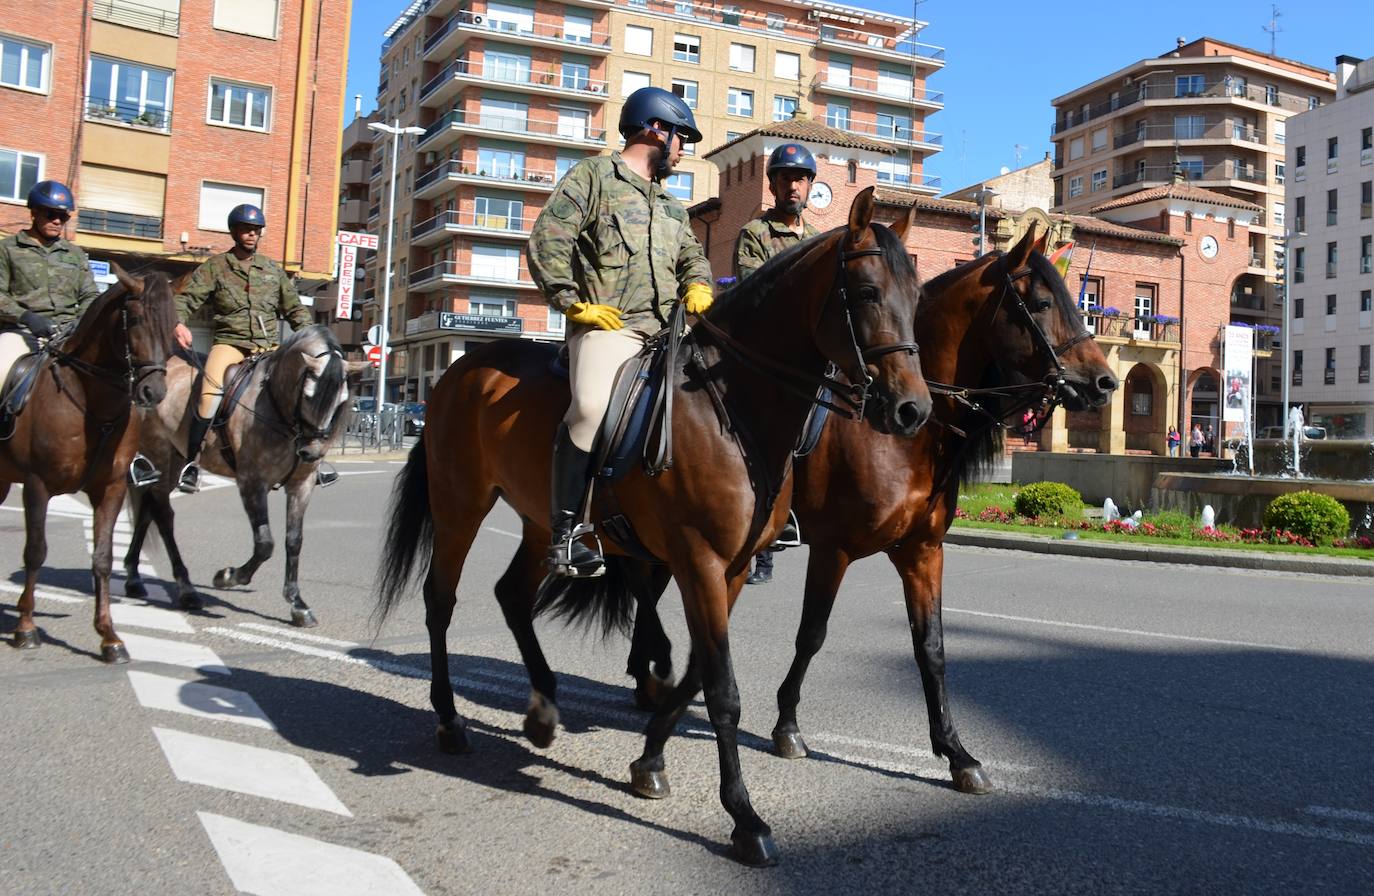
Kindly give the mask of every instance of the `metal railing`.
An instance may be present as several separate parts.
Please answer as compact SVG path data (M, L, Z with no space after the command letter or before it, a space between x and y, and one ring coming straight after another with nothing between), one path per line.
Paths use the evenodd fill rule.
M91 9L91 18L174 36L179 34L179 13L148 6L128 0L94 0Z
M377 412L357 411L351 414L338 447L340 454L346 454L351 441L363 454L369 450L383 452L401 451L405 434L405 409L399 405L385 404L380 414L380 427Z
M891 36L861 31L829 24L822 24L819 30L818 42L842 44L860 50L865 48L920 59L943 63L947 54L944 48L908 40L901 40Z
M538 69L530 68L526 69L514 68L504 64L488 65L481 62L457 58L421 87L419 100L423 101L445 83L456 77L468 77L496 83L546 87L552 89L586 95L591 98L606 97L608 90L608 82L558 68Z
M564 26L534 21L530 27L523 27L518 23L466 11L458 11L451 16L434 32L425 39L423 52L428 53L456 29L462 27L484 29L506 35L553 40L576 46L610 48L611 42L609 35L603 32L595 32L584 35L580 33L569 33Z
M455 261L442 261L410 272L406 280L409 285L414 286L430 281L452 277L470 279L516 287L534 287L534 282L527 266L521 265L516 268L514 277L509 276L507 270L468 261L462 263Z
M1189 99L1206 98L1222 101L1234 99L1258 103L1292 111L1306 111L1310 106L1310 98L1282 91L1272 91L1264 86L1243 84L1237 81L1222 80L1203 84L1200 90L1187 90L1180 93L1176 81L1170 80L1141 81L1122 88L1116 97L1089 106L1084 115L1081 107L1057 119L1052 127L1052 135L1111 114L1121 109L1146 100Z
M532 227L536 216L532 215L505 215L486 213L479 213L474 210L447 210L412 226L411 238L415 239L435 230L450 227L461 227L507 233L521 233L528 234Z
M527 136L555 138L604 145L606 141L606 129L596 128L574 121L544 120L515 115L506 115L491 111L479 111L472 115L463 110L452 110L427 127L419 142L420 146L454 125L478 128L510 134L522 134Z
M1236 140L1264 144L1266 132L1247 125L1229 120L1203 121L1199 127L1169 123L1138 125L1114 138L1114 148L1120 148L1140 142L1152 140L1165 141L1196 140Z
M96 209L83 208L78 211L77 230L148 239L161 239L163 230L163 218Z
M1336 371L1331 368L1324 369L1324 385L1334 385L1336 382Z
M530 183L550 186L555 183L556 172L552 170L539 171L527 168L515 169L499 172L494 169L489 171L477 164L451 159L440 163L424 172L416 179L415 189L420 190L437 180L453 175L485 178L504 183Z
M883 82L877 79L856 76L839 70L829 69L819 69L811 82L813 89L830 87L839 90L847 90L870 95L875 97L892 100L925 102L942 105L944 101L943 93L923 89L916 90L911 80Z
M868 137L881 141L909 144L943 145L943 134L925 131L917 132L914 128L881 124L875 121L857 121L851 118L846 120L836 119L827 122L830 126L847 133Z
M85 118L90 121L118 123L164 132L170 132L172 117L170 109L122 101L111 100L103 97L87 96L85 103Z

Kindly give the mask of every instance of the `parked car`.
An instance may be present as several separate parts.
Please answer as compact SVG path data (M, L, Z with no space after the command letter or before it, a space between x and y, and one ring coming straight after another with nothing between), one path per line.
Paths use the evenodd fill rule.
M355 399L353 406L353 411L358 414L365 414L369 415L375 413L376 407L376 402L374 398L368 397ZM393 403L388 402L383 405L383 412L392 412L397 406Z
M1273 425L1262 428L1259 432L1257 438L1262 439L1284 439L1284 427L1280 425ZM1305 425L1304 429L1303 438L1309 440L1322 440L1327 438L1327 432L1324 427L1313 425Z
M403 421L403 435L421 435L425 425L425 415L426 405L422 402L407 402L402 407Z

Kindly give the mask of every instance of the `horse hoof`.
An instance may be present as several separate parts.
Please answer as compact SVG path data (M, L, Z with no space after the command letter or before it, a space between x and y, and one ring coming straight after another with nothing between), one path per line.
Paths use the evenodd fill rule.
M292 609L291 614L291 625L302 628L311 628L318 625L317 619L309 608L304 609Z
M555 739L556 727L544 721L527 715L524 720L523 727L523 732L532 745L540 749L546 749L551 746Z
M184 592L179 599L179 605L181 609L188 611L196 611L202 609L204 604L202 597L198 593L192 592Z
M37 629L22 631L14 631L12 643L14 648L21 649L35 649L42 645L41 637Z
M773 734L774 752L780 757L786 759L800 759L808 756L808 749L801 734L798 730L785 731L775 730Z
M235 568L223 568L214 575L213 583L216 588L223 589L229 588L236 584L235 579Z
M113 665L122 664L126 664L130 661L130 657L125 645L121 642L115 642L115 643L102 645L101 650L101 657L103 662Z
M980 764L974 765L962 768L952 768L951 772L955 789L962 793L978 795L987 794L994 789L989 777Z
M753 867L769 867L777 865L779 861L779 850L770 834L747 833L736 830L731 837L731 856L743 864Z
M134 598L146 598L148 594L147 589L141 581L126 580L124 584L124 596Z
M456 719L448 722L442 722L438 725L437 732L438 743L441 751L450 755L460 755L470 752L471 748L464 725Z
M637 795L649 799L663 799L671 795L671 788L665 771L646 768L637 760L630 765L631 778L631 788Z

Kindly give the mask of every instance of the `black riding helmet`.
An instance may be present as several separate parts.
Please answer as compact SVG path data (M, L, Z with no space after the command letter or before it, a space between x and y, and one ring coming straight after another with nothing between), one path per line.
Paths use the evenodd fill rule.
M702 135L696 124L692 111L683 99L664 89L650 86L641 88L633 92L623 105L619 121L619 132L626 138L648 126L654 121L659 121L669 126L670 130L680 134L685 142L696 143L702 141Z
M766 169L766 173L769 178L778 170L795 170L807 173L811 179L815 179L817 175L817 165L811 152L803 145L799 143L785 143L774 149L769 158Z

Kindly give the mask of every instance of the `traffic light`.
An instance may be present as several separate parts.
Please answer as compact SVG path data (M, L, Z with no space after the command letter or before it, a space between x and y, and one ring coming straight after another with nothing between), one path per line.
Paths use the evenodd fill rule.
M353 322L361 322L363 318L362 308L359 304L354 304L351 310L350 319Z
M970 230L974 234L971 243L978 255L981 255L983 250L983 226L976 222Z

